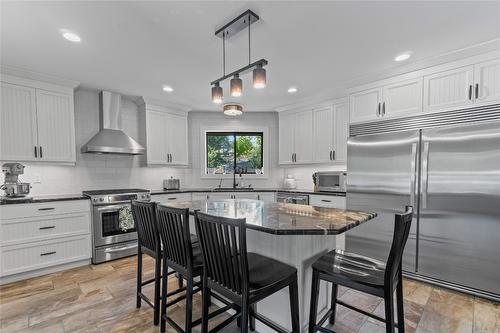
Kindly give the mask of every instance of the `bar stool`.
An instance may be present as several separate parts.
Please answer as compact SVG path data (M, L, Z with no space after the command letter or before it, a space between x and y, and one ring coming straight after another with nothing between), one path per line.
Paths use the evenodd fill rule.
M240 319L240 332L248 332L248 324L250 319L251 330L255 330L255 318L280 333L286 333L285 329L255 311L255 304L265 298L284 288L289 286L292 332L299 332L299 308L297 278L297 272L296 268L273 259L254 253L247 253L246 240L246 220L220 217L205 214L197 211L195 215L195 224L200 243L204 267L202 280L203 284L202 317L202 333L206 333L208 329L208 314L209 290L218 293L232 302L236 313L229 318L212 329L211 332L217 332L226 326L235 319Z
M313 265L309 327L309 333L318 331L327 332L334 332L321 326L327 318L332 326L335 322L336 303L385 323L387 333L394 333L397 326L400 333L405 331L404 324L402 267L402 256L409 233L414 209L410 206L406 206L404 214L395 214L395 223L392 243L387 263L381 262L375 259L339 250L334 250L319 258ZM338 300L337 295L338 284L356 290L383 298L385 306L385 319ZM320 280L324 280L332 283L331 308L317 324L316 322ZM394 313L394 302L392 298L396 290L398 323L395 322Z
M193 278L201 277L203 270L203 265L201 252L198 241L196 236L190 233L189 218L189 209L182 209L159 205L156 208L158 228L163 248L163 268L162 277L161 306L161 319L160 332L166 332L166 321L177 331L181 333L190 333L193 327L201 323L201 318L195 321L192 320L192 315L193 295L201 290L201 281L195 283ZM184 299L186 300L185 323L184 330L167 315L167 308ZM174 291L168 293L168 284L167 277L169 268L173 269L186 279L186 287L181 287ZM167 303L167 298L181 292L186 290L185 294ZM210 315L213 316L225 312L232 307L223 307Z
M138 237L137 275L137 282L136 305L137 309L141 307L141 301L143 300L154 309L154 325L158 325L160 320L160 294L161 272L161 263L162 255L160 237L157 229L156 212L156 202L143 202L134 200L131 205L132 209L132 213L137 231ZM144 281L142 278L142 254L146 254L154 259L155 269L154 278ZM154 300L152 300L142 293L142 287L150 283L154 283ZM176 273L174 270L167 275Z

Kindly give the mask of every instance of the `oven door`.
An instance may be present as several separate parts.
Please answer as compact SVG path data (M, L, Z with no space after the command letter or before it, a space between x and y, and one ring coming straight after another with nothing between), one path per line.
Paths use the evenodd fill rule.
M137 234L131 210L131 203L124 203L122 204L115 204L99 206L94 206L93 213L93 227L94 245L95 247L113 244L137 239Z

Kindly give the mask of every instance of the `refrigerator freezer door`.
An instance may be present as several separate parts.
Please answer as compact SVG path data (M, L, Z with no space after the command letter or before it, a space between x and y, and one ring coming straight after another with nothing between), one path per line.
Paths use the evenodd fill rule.
M416 211L416 199L419 143L419 131L407 131L398 133L367 135L352 137L348 140L347 185L347 208L355 210L375 211L379 215L373 220L354 228L346 233L346 250L369 256L386 261L388 256L394 229L394 214L404 211L405 205L413 205ZM412 230L405 251L403 266L405 270L414 271L416 255L416 214L412 226Z
M500 123L427 130L422 131L422 195L420 211L420 229L418 274L500 295L500 135Z

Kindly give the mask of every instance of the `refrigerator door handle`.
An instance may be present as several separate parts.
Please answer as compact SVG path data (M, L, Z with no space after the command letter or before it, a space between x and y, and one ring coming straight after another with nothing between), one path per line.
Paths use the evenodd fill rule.
M422 208L427 208L428 184L428 175L429 153L429 142L425 142L424 145L423 151L422 170Z
M411 152L411 161L410 182L410 205L412 205L415 209L415 203L416 183L416 168L417 148L417 143L413 143L412 145Z

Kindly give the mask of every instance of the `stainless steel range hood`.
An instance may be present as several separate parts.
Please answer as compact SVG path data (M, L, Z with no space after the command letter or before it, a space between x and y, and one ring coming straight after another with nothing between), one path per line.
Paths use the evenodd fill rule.
M141 155L145 153L145 149L136 141L126 134L121 129L121 98L120 94L103 91L99 93L100 131L84 145L80 148L82 153L103 153L129 155Z

